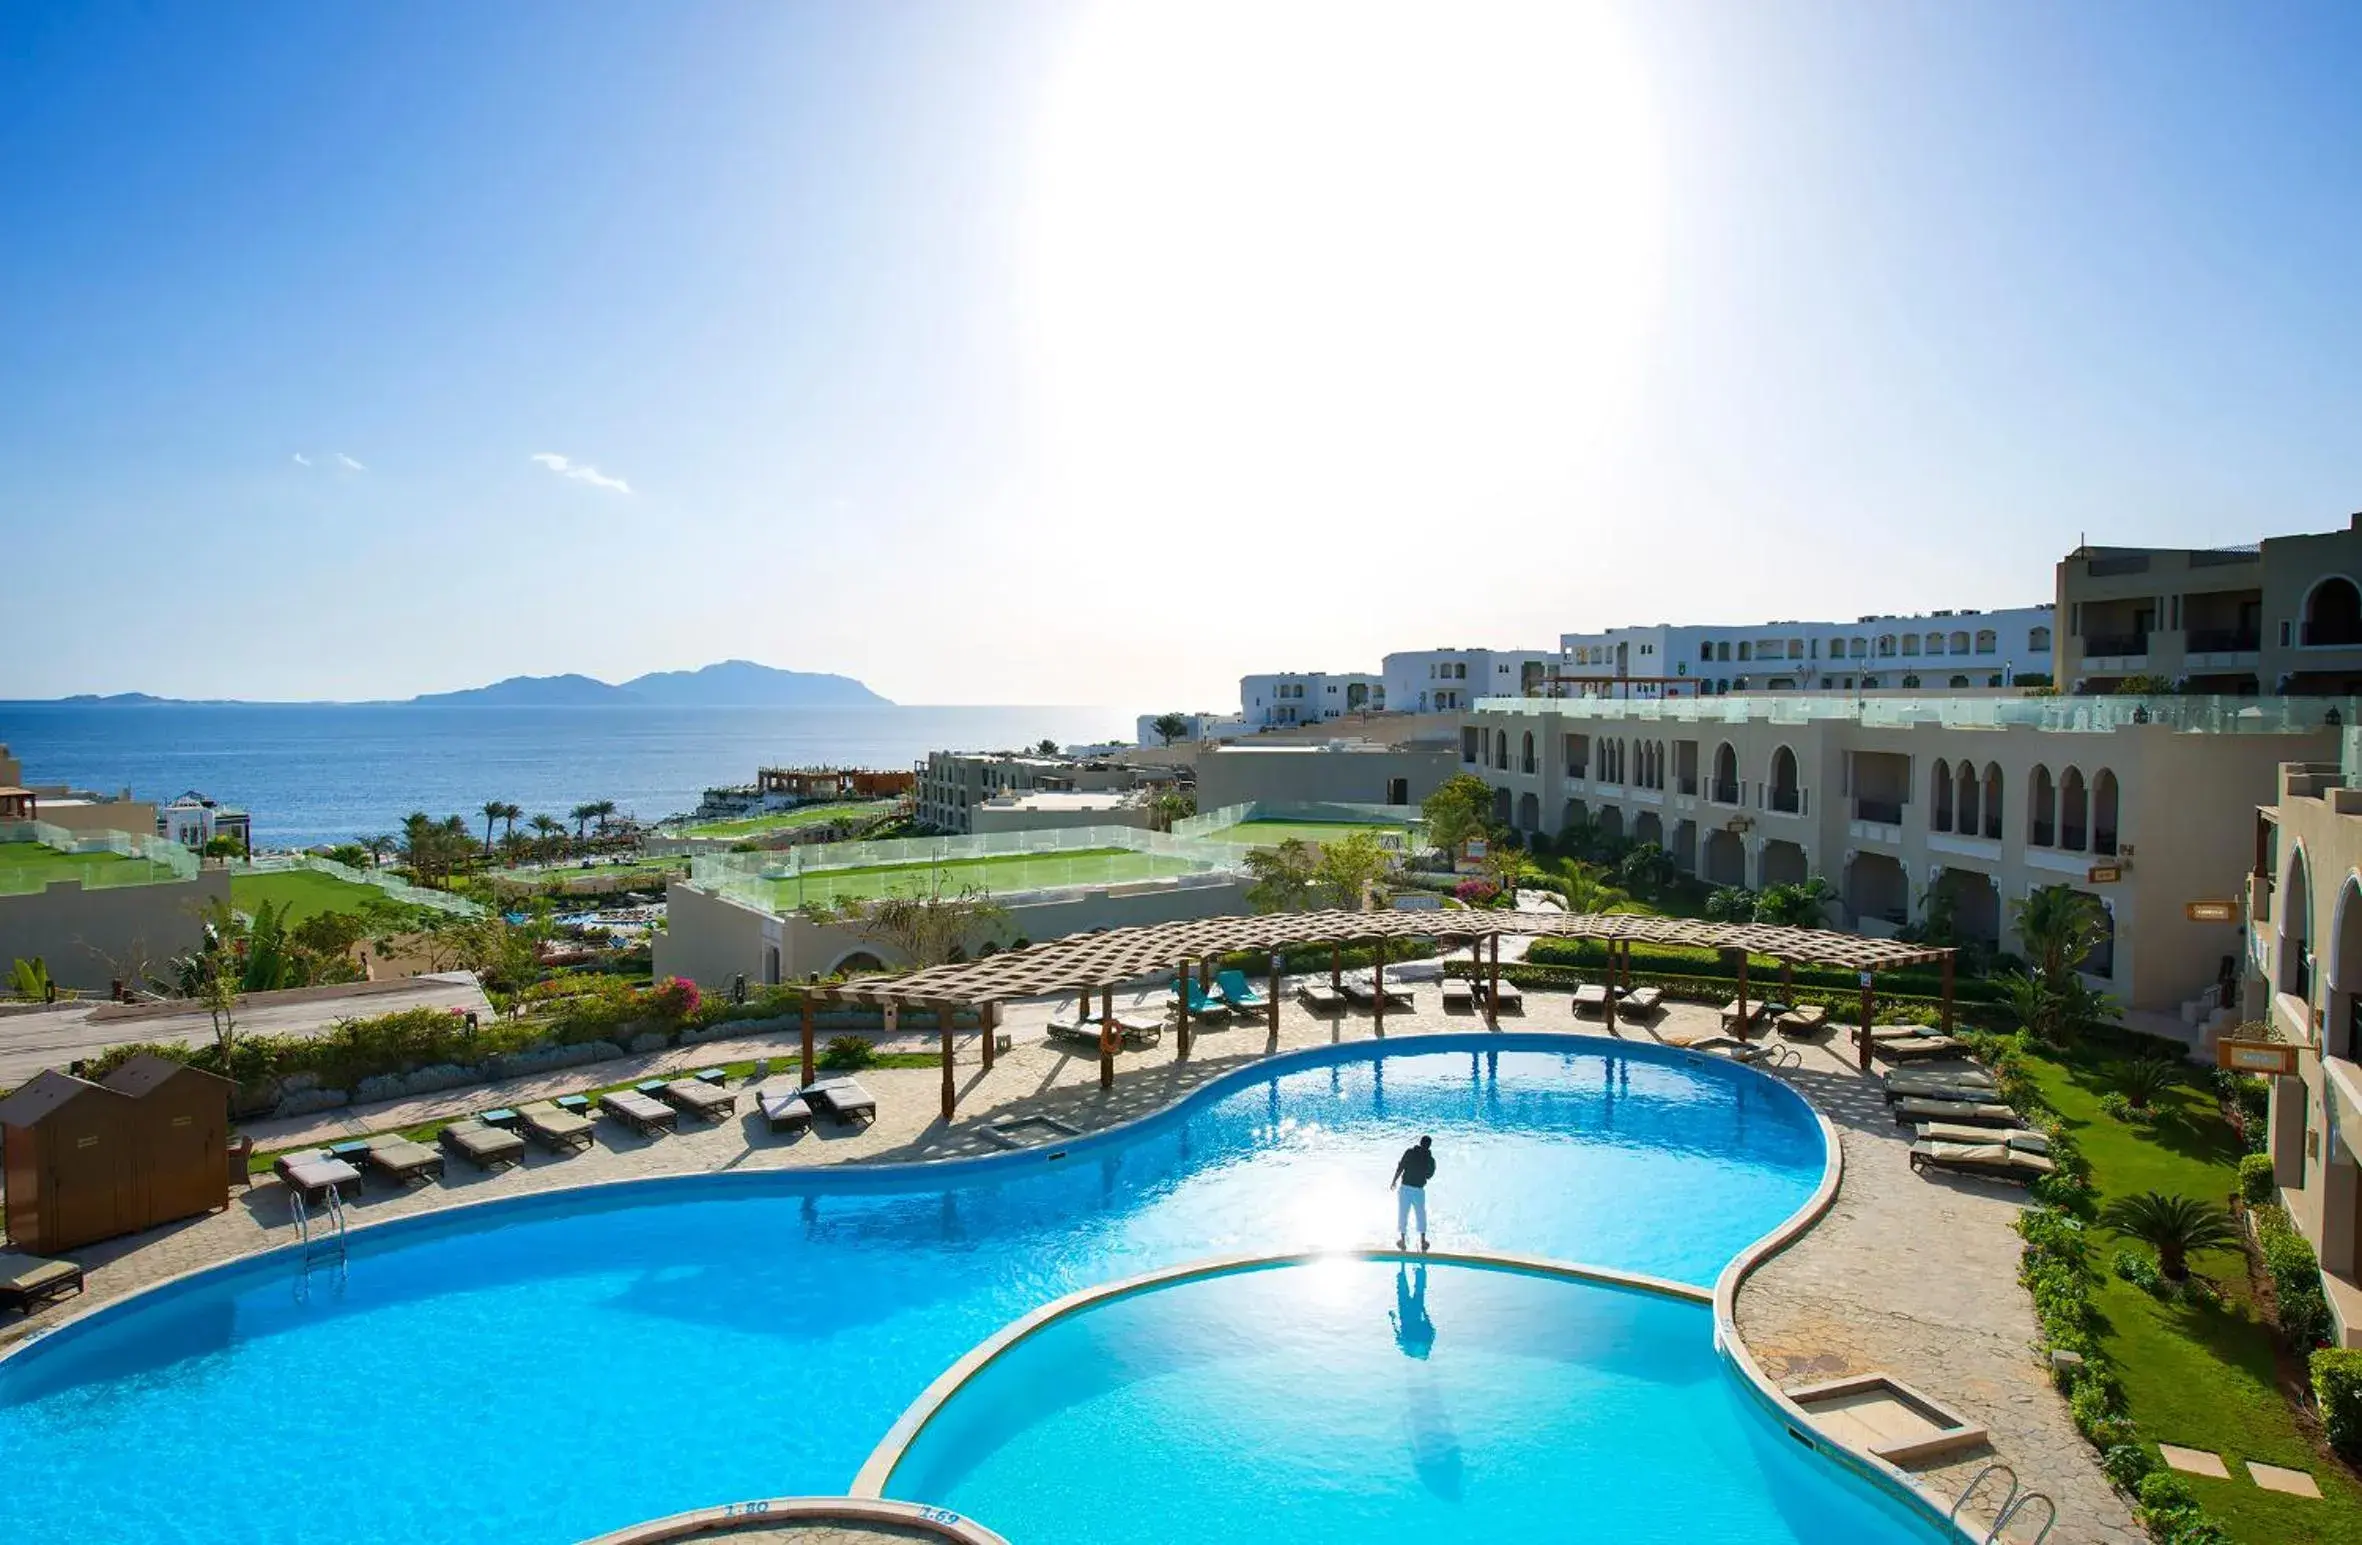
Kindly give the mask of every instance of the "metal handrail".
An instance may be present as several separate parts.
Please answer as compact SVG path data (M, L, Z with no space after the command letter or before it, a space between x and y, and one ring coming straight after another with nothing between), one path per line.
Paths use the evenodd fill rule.
M1996 1460L1988 1463L1977 1472L1957 1496L1947 1515L1947 1523L1957 1523L1960 1512L1986 1479L1997 1472L2007 1478L2009 1489L2003 1498L1999 1516L2006 1517L2011 1507L2017 1500L2020 1488L2014 1469L2004 1462Z
M2054 1500L2044 1493L2024 1493L2005 1506L1986 1537L1986 1545L1992 1545L2001 1540L2003 1529L2029 1504L2039 1502L2049 1510L2049 1517L2029 1545L2042 1545L2059 1521L2059 1511Z

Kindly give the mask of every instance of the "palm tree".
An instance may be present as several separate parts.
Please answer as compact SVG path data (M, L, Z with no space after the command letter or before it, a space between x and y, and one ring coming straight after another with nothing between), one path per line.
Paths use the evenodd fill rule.
M2117 1075L2116 1086L2130 1106L2137 1110L2148 1110L2156 1098L2171 1089L2179 1080L2180 1074L2174 1059L2160 1056L2143 1057L2123 1067Z
M2089 954L2108 936L2108 919L2098 898L2062 885L2038 887L2023 901L2012 903L2012 918L2035 972L2046 985L2056 985L2078 969Z
M584 803L573 806L568 815L575 822L575 834L578 841L586 836L588 823L600 814L596 804Z
M1173 742L1188 732L1188 719L1177 712L1166 712L1152 721L1151 727L1162 739L1164 745L1169 748Z
M609 819L616 814L618 806L611 800L601 800L594 803L591 807L593 817L602 833L606 831Z
M2114 1199L2103 1209L2100 1220L2104 1225L2158 1250L2160 1275L2174 1282L2186 1281L2189 1274L2188 1255L2195 1251L2225 1247L2239 1240L2239 1231L2227 1211L2214 1203L2149 1191Z
M360 845L370 853L373 867L382 865L384 858L398 849L400 845L399 839L391 833L371 835L360 840Z
M554 844L554 840L563 835L565 828L563 823L546 813L537 813L530 818L528 824L538 840L538 846L546 850Z
M484 803L480 808L485 820L485 831L483 849L488 856L493 850L493 826L510 808L501 800L492 800Z
M522 807L514 803L505 803L500 811L506 835L513 838L515 831L515 824L524 814Z

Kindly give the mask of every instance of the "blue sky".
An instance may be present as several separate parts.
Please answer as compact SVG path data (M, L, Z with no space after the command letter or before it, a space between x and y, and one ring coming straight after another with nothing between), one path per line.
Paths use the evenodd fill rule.
M1221 706L1245 669L1372 667L1387 648L1547 645L1568 628L2031 602L2075 540L2222 543L2339 524L2362 499L2362 10L2351 6L1660 4L1606 10L1032 4L11 7L0 13L0 542L0 697L139 689L182 695L375 697L565 669L616 677L732 656L857 674L899 701Z

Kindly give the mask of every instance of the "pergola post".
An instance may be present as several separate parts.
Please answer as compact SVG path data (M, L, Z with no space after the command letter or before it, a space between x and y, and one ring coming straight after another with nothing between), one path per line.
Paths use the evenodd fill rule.
M1177 1058L1184 1060L1188 1057L1190 1049L1190 1009L1189 1000L1190 962L1186 956L1178 964L1175 982L1177 1005Z
M1374 985L1374 1032L1382 1038L1386 1004L1384 971L1385 963L1385 941L1382 937L1373 941Z
M1792 961L1782 957L1780 964L1780 979L1781 1001L1787 1008L1792 1009L1796 1007L1794 998Z
M1858 1067L1864 1073L1870 1072L1875 1006L1874 971L1865 969L1860 972L1861 992Z
M1955 951L1947 949L1943 955L1941 973L1941 1030L1948 1035L1953 1032L1955 1025Z
M1332 992L1341 994L1341 957L1342 945L1340 941L1332 941L1331 950L1331 984Z
M983 1071L989 1074L995 1067L997 1004L991 1001L986 1001L977 1005L976 1010L982 1035L982 1054L981 1063Z
M1748 984L1748 952L1742 946L1738 953L1737 978L1737 1019L1735 1027L1738 1038L1742 1041L1746 1041L1749 1025Z
M815 989L807 984L801 996L801 1037L800 1042L801 1064L800 1086L809 1087L814 1081L815 1047Z
M1280 987L1282 955L1276 950L1270 953L1267 993L1268 1030L1275 1044L1280 1030Z
M1618 994L1617 975L1618 943L1610 941L1608 945L1608 963L1607 982L1603 1007L1603 1027L1610 1036L1616 1035Z
M954 1050L953 1008L946 1002L938 1007L938 1023L942 1069L941 1099L943 1120L948 1124L954 1117L956 1109L956 1094Z
M1099 1082L1103 1091L1113 1089L1115 1062L1110 1042L1114 1024L1112 985L1103 986L1101 997L1101 1031L1099 1055ZM1086 1016L1090 994L1087 986L1082 994Z
M1489 972L1486 996L1486 1022L1498 1029L1498 1016L1497 1007L1500 978L1499 952L1500 948L1500 934L1496 931L1489 936Z

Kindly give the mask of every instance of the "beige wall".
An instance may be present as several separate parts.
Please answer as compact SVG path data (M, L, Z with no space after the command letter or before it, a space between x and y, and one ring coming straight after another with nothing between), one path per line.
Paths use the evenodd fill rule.
M1074 829L1101 826L1117 826L1148 829L1148 811L1136 804L1107 808L1073 809L1051 808L999 807L987 802L969 810L970 830L973 834L1052 829Z
M1426 748L1328 750L1324 748L1280 749L1229 747L1207 752L1197 762L1197 803L1201 813L1247 802L1280 803L1330 802L1388 804L1391 783L1399 779L1407 785L1407 803L1416 805L1459 769L1454 750L1440 745Z
M76 833L116 832L147 837L156 835L156 807L151 800L114 800L95 802L52 803L50 799L37 796L34 819Z
M2356 1003L2362 1000L2362 789L2346 788L2336 763L2284 766L2277 803L2262 813L2261 875L2249 890L2253 943L2246 1014L2273 1023L2281 1038L2300 1045L2299 1077L2274 1079L2270 1150L2282 1198L2297 1226L2317 1247L2342 1346L2362 1346L2362 1185L2358 1185L2357 1149L2362 1147L2362 1062L2357 1062Z
M742 971L752 985L772 980L772 951L777 951L777 981L839 971L854 954L868 954L893 967L908 963L898 952L843 925L818 925L798 913L776 917L704 891L687 882L674 881L668 889L668 927L658 935L654 959L657 975L681 974L708 989L726 989ZM1020 939L1035 942L1098 929L1245 913L1243 881L1188 886L1156 882L1082 889L1011 906L1009 919L996 931L1003 944Z
M78 881L53 882L43 893L0 896L0 970L19 958L42 957L59 984L86 992L105 992L118 968L162 972L171 957L202 946L201 914L215 902L227 903L230 889L226 870L206 870L190 880L84 890Z
M2279 760L2333 749L2333 731L2288 735L2186 733L2155 723L2077 733L2033 728L1869 728L1853 720L1698 722L1541 714L1472 714L1476 757L1465 766L1508 795L1508 823L1555 836L1574 808L1635 840L1657 840L1701 878L1758 888L1809 873L1825 876L1845 899L1844 924L1874 934L1925 917L1929 888L1939 883L1958 898L1964 927L1989 918L2001 947L2016 950L2008 906L2042 885L2067 884L2101 898L2116 924L2113 968L2097 981L2130 1008L2171 1010L2205 990L2241 947L2235 925L2189 923L2184 902L2225 895L2252 851L2251 807L2271 794ZM1932 776L1940 760L1950 777L1958 826L1957 770L1964 761L2002 776L2001 836L1984 837L1981 776L1977 835L1939 829ZM2028 804L2038 765L2051 775L2054 811L2071 767L2087 788L2083 847L2072 848L2054 820L2048 844L2036 842ZM2105 773L2117 786L2116 854L2103 852L2091 796ZM1774 757L1784 748L1797 758L1797 810L1782 810L1772 797ZM1642 746L1664 746L1665 788L1641 787ZM1726 744L1735 763L1735 800L1716 798L1714 762ZM1623 747L1623 781L1600 778L1610 745ZM1698 781L1685 792L1679 776L1685 746L1694 747ZM1586 777L1572 776L1565 739L1577 734ZM2120 881L2093 883L2093 864L2119 864ZM1535 772L1524 772L1524 735L1535 735ZM1891 775L1899 809L1880 811ZM1508 769L1497 766L1502 734L1508 735Z

